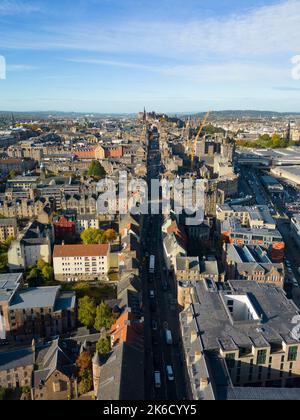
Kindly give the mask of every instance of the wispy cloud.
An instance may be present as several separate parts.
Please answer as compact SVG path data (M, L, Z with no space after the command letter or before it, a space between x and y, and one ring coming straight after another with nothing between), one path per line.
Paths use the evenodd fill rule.
M66 61L71 62L79 64L95 65L102 66L107 66L123 68L134 69L140 69L150 71L160 71L159 67L143 65L142 64L127 62L125 61L109 60L94 58L71 58Z
M35 70L38 68L35 66L24 64L14 64L12 65L7 65L7 71L13 72L17 72L30 71Z
M13 0L1 0L0 5L0 15L11 15L29 13L36 12L40 11L40 7L38 5L34 4L29 1Z
M95 19L75 25L71 23L58 27L58 25L39 28L39 37L32 31L23 32L13 31L10 37L1 37L0 46L10 48L51 49L59 49L106 52L123 53L139 53L156 55L165 57L186 58L191 55L209 57L215 54L224 55L233 55L237 57L246 57L250 54L258 56L292 52L298 52L300 35L300 0L286 0L274 5L270 5L251 10L246 13L221 17L192 19L186 22L144 21L130 21L127 16L126 21L120 21L116 24L106 24Z
M222 83L227 82L255 82L258 80L267 80L275 82L279 82L289 76L289 69L285 69L270 67L266 65L260 65L256 63L250 62L241 63L237 61L219 62L207 65L202 64L178 65L144 65L130 62L92 58L71 58L66 61L80 64L84 64L94 66L107 66L137 70L141 69L145 71L159 73L163 75L183 78L198 82L218 82Z
M281 91L292 92L296 92L300 91L300 87L292 86L280 86L276 87L277 86L273 87L274 90Z

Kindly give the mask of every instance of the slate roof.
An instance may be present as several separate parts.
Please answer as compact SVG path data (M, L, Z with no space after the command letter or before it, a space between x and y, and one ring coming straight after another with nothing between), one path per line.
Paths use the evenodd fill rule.
M0 353L0 371L3 371L26 366L34 365L34 353L31 347L14 351L5 353Z
M97 400L103 400L114 401L118 400L127 401L134 400L139 401L144 400L145 396L144 387L144 350L139 347L125 343L123 343L114 348L107 362L101 367L100 378L100 383Z

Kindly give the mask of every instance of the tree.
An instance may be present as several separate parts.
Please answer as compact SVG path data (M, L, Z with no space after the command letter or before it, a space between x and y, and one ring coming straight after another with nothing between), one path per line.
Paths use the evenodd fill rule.
M79 383L79 393L82 395L86 394L92 390L93 384L93 377L91 372L89 372L83 377L82 377Z
M42 271L42 275L44 279L47 283L50 283L54 281L54 271L53 267L48 264L47 264L43 267Z
M81 323L82 324L88 328L92 328L93 327L95 323L96 311L96 305L94 299L91 298L87 296L85 296L79 300L78 311L78 318Z
M14 178L19 174L14 170L11 170L9 173L8 177L9 179Z
M42 271L44 267L45 267L47 263L42 259L44 258L40 258L38 262L37 263L37 268L41 271Z
M97 307L96 311L96 315L95 322L94 326L96 330L100 331L104 328L107 332L111 328L113 324L113 320L112 311L110 307L105 303L103 302Z
M78 376L80 381L79 384L79 390L80 394L84 394L88 392L92 389L93 382L92 369L92 360L90 354L87 352L82 352L79 356L76 361L76 365L79 370Z
M99 229L90 228L81 233L81 240L82 240L84 244L96 244L103 243L104 237L104 231Z
M88 173L89 176L94 178L97 180L99 180L105 177L106 176L106 172L105 170L99 161L93 161L90 166Z
M79 376L81 377L85 375L86 371L90 370L92 367L92 360L90 354L87 352L82 352L79 356L76 361L76 365L79 370Z
M98 342L97 341L96 349L98 353L100 353L101 356L105 357L110 353L111 349L111 343L109 339L107 338L100 338Z
M107 231L106 229L104 236L108 243L109 242L114 242L117 238L117 234L115 230L113 229L108 229Z
M26 279L30 284L31 282L31 286L34 286L40 277L40 272L36 267L32 267Z
M0 387L0 401L3 400L5 400L6 394L6 389Z

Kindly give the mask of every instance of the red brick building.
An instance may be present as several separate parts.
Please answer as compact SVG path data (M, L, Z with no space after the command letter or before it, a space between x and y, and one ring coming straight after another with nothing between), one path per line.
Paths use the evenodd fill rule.
M74 239L76 235L76 222L69 220L64 216L62 216L59 220L53 223L56 243L60 243L63 241L68 242L72 242Z

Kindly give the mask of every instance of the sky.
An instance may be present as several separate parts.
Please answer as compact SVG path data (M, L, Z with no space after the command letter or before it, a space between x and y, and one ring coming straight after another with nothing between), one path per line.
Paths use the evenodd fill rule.
M161 112L202 112L207 110L248 109L300 112L300 72L295 71L297 55L300 63L300 0L76 0L0 0L0 55L6 60L6 80L0 80L0 110L25 111L49 111L53 110L70 112L131 113L146 109Z

